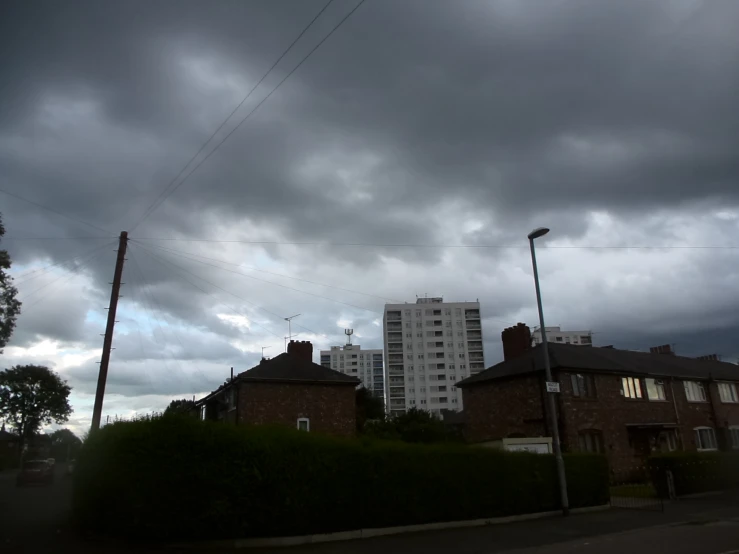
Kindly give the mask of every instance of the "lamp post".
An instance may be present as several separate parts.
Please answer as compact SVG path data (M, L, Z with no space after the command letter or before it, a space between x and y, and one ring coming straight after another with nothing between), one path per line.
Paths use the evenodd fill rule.
M560 493L562 512L566 517L569 513L569 505L564 464L561 448L557 418L554 384L550 385L553 381L550 364L547 339L542 306L541 295L535 251L534 240L545 235L549 232L549 228L536 228L528 236L530 247L533 269L542 342L547 388L548 413L556 462Z

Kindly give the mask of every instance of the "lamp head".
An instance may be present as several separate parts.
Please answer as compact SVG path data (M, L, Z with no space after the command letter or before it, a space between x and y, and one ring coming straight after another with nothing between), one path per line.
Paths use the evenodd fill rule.
M534 229L531 233L528 234L528 238L529 240L533 240L543 236L547 234L550 230L549 229L544 227Z

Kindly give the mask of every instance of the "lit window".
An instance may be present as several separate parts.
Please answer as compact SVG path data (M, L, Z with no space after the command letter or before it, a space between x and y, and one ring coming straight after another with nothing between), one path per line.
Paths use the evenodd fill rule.
M625 377L622 380L622 392L624 397L634 399L642 399L642 392L640 380L639 378Z
M694 429L695 434L696 448L700 451L713 450L717 450L717 444L714 429L709 427L699 427Z
M720 398L722 402L727 403L737 403L739 400L737 396L737 392L736 387L734 383L719 383L718 386Z
M297 421L297 429L301 431L305 431L308 432L310 427L309 418L298 418Z
M703 383L695 381L685 381L683 382L687 400L690 402L703 402L707 401L705 389Z
M665 389L663 381L649 378L645 380L645 384L647 392L647 396L649 400L666 400L666 396Z

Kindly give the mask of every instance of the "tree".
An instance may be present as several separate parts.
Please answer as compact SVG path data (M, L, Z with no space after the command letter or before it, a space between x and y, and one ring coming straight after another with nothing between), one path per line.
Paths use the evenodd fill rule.
M183 399L177 400L172 400L165 410L164 415L184 414L188 415L194 413L195 407L195 403L193 400Z
M10 256L6 250L0 250L0 354L9 340L15 327L17 316L20 314L21 302L16 299L17 289L12 285L13 279L6 271L10 269L11 265ZM5 233L5 229L2 223L2 218L0 215L0 239Z
M369 436L385 440L401 440L405 442L420 443L460 442L461 438L455 430L447 426L442 420L431 413L414 407L410 409L405 413L391 417L385 420L374 422L369 422L365 425L364 433Z
M356 390L355 400L356 410L356 421L357 431L361 432L368 420L381 420L385 417L384 408L384 404L381 398L374 396L366 387L361 387Z
M69 460L75 457L82 443L81 439L74 434L71 430L64 428L53 432L51 435L53 457L57 459Z
M72 412L68 399L71 389L59 375L45 366L23 365L10 368L0 372L0 417L14 428L21 441L21 450L26 440L39 431L42 425L66 422Z

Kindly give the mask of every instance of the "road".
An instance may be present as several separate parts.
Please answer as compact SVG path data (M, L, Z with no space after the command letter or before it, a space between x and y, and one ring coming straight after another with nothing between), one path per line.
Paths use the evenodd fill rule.
M242 550L251 554L421 554L454 552L458 554L624 554L653 554L656 550L676 554L739 554L739 498L735 495L719 495L690 500L667 506L665 512L643 511L616 509L586 514L493 526L400 535L353 541L317 544L298 547ZM45 553L150 554L157 552L200 552L215 554L234 551L206 548L197 550L161 549L82 539L75 532L71 522L71 478L64 476L64 467L59 466L54 485L15 488L15 472L0 472L0 552L7 554Z

